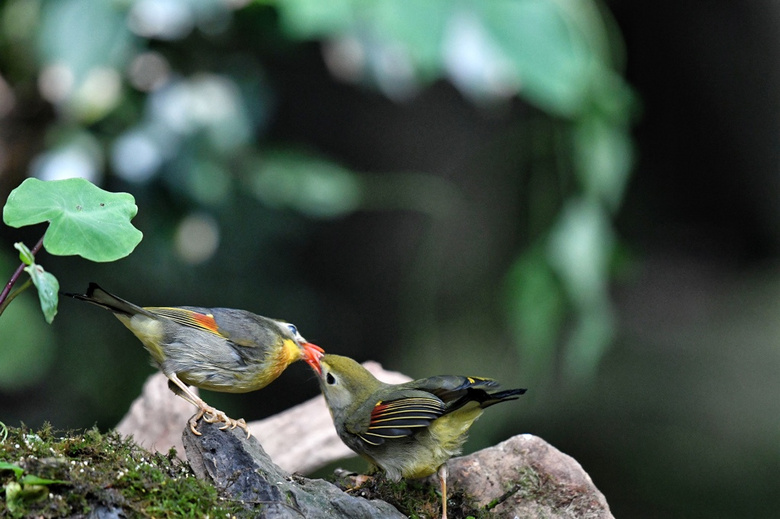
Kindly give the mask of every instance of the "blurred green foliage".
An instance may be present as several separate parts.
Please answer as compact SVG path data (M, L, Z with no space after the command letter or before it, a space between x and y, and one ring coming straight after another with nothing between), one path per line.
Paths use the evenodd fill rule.
M313 0L278 1L282 25L290 37L324 39L327 43L325 56L335 74L376 87L391 98L404 99L435 80L447 78L476 103L493 103L518 95L554 118L566 120L559 139L541 153L551 155L555 164L542 174L558 176L559 197L551 202L546 186L526 194L529 206L540 203L555 214L550 220L531 222L516 262L506 279L506 315L517 344L537 379L549 374L560 338L566 335L563 368L569 379L589 379L614 335L608 288L614 243L611 219L619 206L633 159L629 131L632 96L619 74L620 44L598 4L591 2L555 2L542 0L402 3L391 0L368 2L341 0L327 6ZM564 320L567 307L572 318Z
M11 0L0 11L3 78L22 96L39 96L54 108L45 126L44 147L31 162L30 174L47 180L77 176L104 184L106 173L140 196L153 186L163 187L172 199L172 221L162 221L151 239L174 242L180 256L201 264L225 250L228 215L247 195L274 212L292 210L314 219L343 217L358 210L411 210L437 218L466 210L463 188L425 171L376 174L356 171L317 152L288 143L281 148L267 136L276 105L275 78L264 62L288 58L300 42L319 41L327 69L340 80L361 85L403 104L437 81L448 80L481 110L495 111L519 97L533 107L526 119L533 137L503 144L522 158L514 173L527 188L520 195L527 214L511 241L517 244L516 261L506 269L503 292L504 316L528 375L538 381L557 369L558 347L564 347L561 368L574 380L591 378L613 335L613 318L607 289L616 242L611 219L619 206L633 159L629 131L633 96L621 77L622 47L607 13L597 1L432 1L426 2L289 0L227 3L219 0L133 0L95 3L88 0ZM425 296L408 294L418 302L406 322L423 322L437 311L425 307ZM161 256L148 282L164 282L167 260ZM255 247L267 251L273 242L260 233ZM248 241L253 232L241 229Z
M743 260L776 250L776 172L773 63L770 41L777 28L758 4L726 2L714 9L683 1L665 5L610 2L630 33L632 76L646 97L642 173L629 207L624 198L635 156L629 132L636 103L623 77L624 48L604 2L592 0L233 0L7 0L0 4L0 202L27 178L84 177L106 189L133 193L140 211L133 221L145 238L130 257L104 265L66 257L40 258L66 291L81 291L91 279L141 305L235 306L294 322L306 337L337 353L375 359L418 378L444 372L483 375L530 388L520 411L485 415L473 429L467 452L521 432L535 432L576 457L605 492L616 515L774 517L778 452L777 399L778 276L772 264L745 278ZM5 423L53 421L59 427L114 426L152 370L141 345L111 315L69 300L49 327L28 290L0 317L0 413ZM210 402L232 415L261 418L316 394L316 384L305 366L292 365L277 382L255 395L207 395ZM625 271L626 247L614 223L619 211L626 234L645 238L651 261L619 291L621 313L615 312L607 286ZM36 243L44 228L0 228L0 274L18 266L17 242Z

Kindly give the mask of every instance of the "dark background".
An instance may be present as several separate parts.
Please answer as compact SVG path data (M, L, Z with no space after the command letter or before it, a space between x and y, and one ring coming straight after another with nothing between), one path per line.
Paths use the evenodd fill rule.
M779 5L775 2L611 2L607 4L625 43L625 78L635 91L634 166L614 223L619 243L609 284L615 319L613 339L594 371L574 381L561 366L560 344L550 353L552 369L533 372L505 321L506 274L519 255L533 246L529 233L541 233L528 216L528 190L550 191L556 184L529 187L527 145L554 133L566 120L516 97L496 108L479 106L442 78L400 102L373 89L335 79L324 64L320 42L283 37L273 9L250 6L234 15L237 35L210 51L210 41L191 36L178 47L156 43L182 71L191 71L227 49L258 53L273 100L263 118L262 146L312 151L363 175L372 202L329 218L260 202L236 185L225 200L212 205L189 195L172 173L139 185L110 173L98 183L107 190L132 192L140 209L133 222L146 236L134 253L117 263L101 264L43 254L38 261L57 275L64 291L82 291L91 280L127 299L145 305L234 306L293 321L307 338L336 353L380 361L387 367L418 377L448 372L492 376L510 387L529 385L529 393L519 401L490 410L474 428L467 452L523 432L537 434L580 462L606 496L615 517L772 517L780 504L780 403L780 272L778 265L780 186ZM51 328L42 323L32 292L22 295L2 318L26 329L30 375L0 386L0 420L10 425L51 423L60 428L116 425L152 369L142 348L108 313L65 299ZM35 94L35 85L6 57L1 73L16 93L16 107L4 116L1 128L4 156L0 182L2 200L27 175L33 157L53 144L49 129L62 115ZM303 364L293 366L268 389L248 395L207 394L208 401L231 415L256 420L307 399L318 392L314 378ZM169 246L183 217L206 213L219 224L220 249L206 262L186 265ZM13 229L3 225L0 273L16 268L12 243L22 240L32 246L45 228ZM117 115L86 126L107 140L124 125ZM425 173L446 184L395 181L383 183L395 173ZM4 352L19 331L0 330ZM259 44L248 37L260 25Z

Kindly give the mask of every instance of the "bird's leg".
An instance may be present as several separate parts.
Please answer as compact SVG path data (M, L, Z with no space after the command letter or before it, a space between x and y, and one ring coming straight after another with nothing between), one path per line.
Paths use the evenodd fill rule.
M166 375L169 379L169 388L176 394L185 400L198 408L198 412L189 419L189 426L194 435L202 435L196 428L197 422L201 418L208 423L224 422L226 424L221 429L241 427L246 433L248 438L252 435L244 419L235 420L229 417L223 412L209 405L202 399L190 390L190 388L177 377L176 374Z
M442 499L442 519L447 519L447 487L446 483L447 475L447 468L446 463L440 466L438 470L438 474L440 482Z

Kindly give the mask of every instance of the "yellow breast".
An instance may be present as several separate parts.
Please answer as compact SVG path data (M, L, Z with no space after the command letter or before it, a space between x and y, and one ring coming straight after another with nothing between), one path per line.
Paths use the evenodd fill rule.
M427 448L419 450L413 458L408 460L407 464L402 469L402 475L406 478L420 478L433 474L444 463L452 457L459 454L463 445L466 441L469 429L476 419L482 414L483 410L476 405L466 407L442 417L432 422L428 429L429 435L420 437L421 443Z
M283 371L292 363L302 358L302 353L300 348L292 339L283 339L283 343L281 348L276 348L269 356L258 371L252 375L253 381L251 385L254 389L259 389L267 385L280 376Z

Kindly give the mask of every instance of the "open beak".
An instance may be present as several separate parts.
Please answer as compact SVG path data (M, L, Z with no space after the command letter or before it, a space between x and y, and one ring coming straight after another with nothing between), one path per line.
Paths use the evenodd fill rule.
M324 355L324 349L310 342L303 342L302 346L304 350L303 356L303 360L308 364L319 374L321 374L320 358Z

